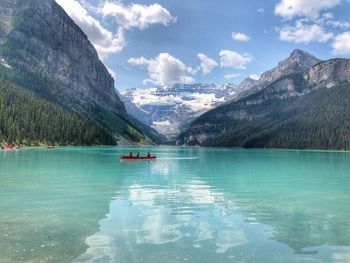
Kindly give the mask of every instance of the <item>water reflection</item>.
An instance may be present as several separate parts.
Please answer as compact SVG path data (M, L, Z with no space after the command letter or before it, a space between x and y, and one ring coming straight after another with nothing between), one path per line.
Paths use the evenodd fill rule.
M167 188L162 189L134 184L129 186L128 200L112 200L109 216L100 222L100 231L86 240L90 248L73 262L93 262L97 260L103 262L138 262L138 253L147 247L147 257L156 256L160 248L165 253L173 252L173 260L195 258L198 251L194 251L187 255L189 246L193 249L199 250L209 246L212 253L223 254L233 248L248 242L242 223L248 225L239 215L226 219L227 211L234 211L232 202L224 204L223 193L218 193L211 191L209 186L202 181L196 180L189 181L187 185L181 185L171 189ZM176 243L176 250L168 250ZM127 245L128 249L122 249Z
M0 262L69 262L87 249L87 245L83 242L87 235L92 235L97 229L99 220L109 212L109 203L123 181L124 170L117 170L112 159L104 156L104 150L99 150L97 155L89 150L80 151L71 149L58 149L52 151L33 149L25 149L15 152L0 152ZM102 165L96 170L96 163Z
M278 151L227 149L214 149L162 147L145 149L161 157L156 162L120 162L119 155L131 151L140 151L140 149L104 148L65 148L52 151L30 149L8 154L0 153L0 244L0 262L68 262L73 259L77 262L198 262L262 262L266 263L295 262L350 262L350 245L350 153Z
M196 153L187 153L183 159L176 156L151 163L133 165L143 171L142 175L124 178L123 191L111 204L109 216L100 221L100 231L86 239L89 249L73 262L268 262L349 262L350 227L348 203L350 198L345 192L349 189L350 180L345 174L350 165L345 163L350 156L325 157L323 153L313 153L311 158L308 153L286 152L247 152L242 150L227 152L224 159L219 151L214 151L198 149ZM216 159L216 164L210 163L210 159Z

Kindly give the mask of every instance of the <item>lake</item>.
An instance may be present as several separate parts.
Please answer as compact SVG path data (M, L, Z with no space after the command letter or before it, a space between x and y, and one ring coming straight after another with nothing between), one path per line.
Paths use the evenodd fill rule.
M51 150L31 148L15 151L0 151L0 262L80 262L155 263L196 262L200 263L233 262L277 263L296 262L350 262L350 153L344 152L293 151L283 150L255 150L212 148L153 147L149 148L95 147L83 148L70 147ZM118 156L131 151L156 154L159 158L154 161L121 161Z

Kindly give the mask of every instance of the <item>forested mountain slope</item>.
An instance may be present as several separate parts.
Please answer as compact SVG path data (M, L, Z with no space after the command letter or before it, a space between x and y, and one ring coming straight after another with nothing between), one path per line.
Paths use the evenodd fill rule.
M83 32L54 0L0 0L0 77L27 89L48 102L61 107L67 111L88 120L108 132L114 143L121 142L135 144L152 143L152 141L158 143L162 141L163 137L153 130L128 115L123 104L115 91L114 81L105 66L99 59L95 49Z
M106 145L115 144L115 140L107 130L86 118L74 113L68 111L61 106L52 103L44 99L32 92L22 87L4 80L0 78L0 142L10 142L16 144L38 145L41 143L49 145L55 144L62 145Z
M251 147L312 149L350 149L350 106L349 102L350 96L350 60L344 59L334 59L317 63L305 72L295 73L283 76L263 88L229 103L206 113L193 122L190 128L179 137L178 144L210 146Z

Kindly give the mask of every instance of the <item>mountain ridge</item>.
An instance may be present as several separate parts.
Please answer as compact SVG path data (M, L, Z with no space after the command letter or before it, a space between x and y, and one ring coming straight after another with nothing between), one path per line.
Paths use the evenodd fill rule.
M337 149L350 147L343 138L350 138L350 134L343 129L332 129L326 127L325 122L331 127L337 126L337 119L342 119L345 127L349 120L343 118L341 112L348 112L344 102L348 97L342 98L333 94L339 92L348 96L347 89L350 78L350 59L331 59L326 61L319 61L308 69L300 67L298 71L288 71L283 75L263 86L252 88L249 93L240 96L233 101L209 111L195 120L187 131L180 135L177 144L209 146L288 148L306 148ZM334 139L339 130L342 130L341 146ZM339 105L330 105L326 98L340 101ZM309 125L318 126L322 135L317 137L318 132ZM332 143L326 143L326 134L332 139ZM326 104L320 105L320 101L311 101L316 98ZM316 108L320 111L321 116L317 116ZM306 102L311 103L310 109L307 108ZM330 110L326 112L322 107ZM291 66L295 69L299 67Z
M25 0L0 0L1 16L7 26L1 26L0 55L1 62L0 77L26 88L54 104L59 105L102 127L115 138L115 143L120 142L134 144L161 142L163 137L150 128L142 124L127 114L124 104L117 95L114 84L114 80L105 66L100 60L96 51L86 35L54 0L33 1Z
M259 80L260 83L264 83L273 81L277 79L283 75L286 75L294 73L305 72L311 68L314 65L322 61L321 60L312 55L307 52L303 51L299 49L294 49L289 56L289 57L279 62L277 66L272 69L267 71L262 74Z

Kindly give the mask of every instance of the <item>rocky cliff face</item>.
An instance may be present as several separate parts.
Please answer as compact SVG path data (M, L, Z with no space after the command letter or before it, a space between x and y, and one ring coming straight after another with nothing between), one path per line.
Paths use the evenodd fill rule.
M258 84L258 80L253 79L249 77L248 77L242 81L238 86L242 91L245 90L246 90Z
M311 59L306 62L301 61L296 64L292 63L281 63L292 65L293 70L289 67L284 67L287 69L285 74L281 71L277 74L265 74L262 78L266 80L266 76L279 75L278 79L267 83L263 88L250 90L250 94L243 96L232 102L209 111L194 121L189 129L179 137L178 144L213 146L271 147L302 148L346 148L350 147L346 142L350 139L350 135L342 125L350 124L343 116L348 111L349 87L346 82L350 81L350 59L334 59L309 66L317 60ZM295 53L300 54L300 50L291 54Z
M274 68L265 72L261 75L259 80L255 81L254 85L250 86L246 91L242 92L239 97L240 98L250 95L259 91L263 89L275 81L276 81L282 77L287 75L299 73L303 73L307 72L310 68L321 61L321 60L310 54L304 51L298 49L294 49L291 53L289 57L282 61Z
M13 3L10 1L0 1L0 42L1 44L6 35L10 30L11 32L12 24L12 13L14 9L13 8Z
M84 104L88 101L96 103L118 113L125 114L125 109L123 104L117 95L114 88L114 81L103 64L99 59L97 53L87 37L77 25L69 18L61 7L52 0L13 0L11 1L1 1L1 9L5 7L5 16L7 16L6 36L3 36L3 50L2 54L7 63L20 70L35 73L39 71L44 71L40 74L47 74L51 78L66 92Z
M132 101L132 96L129 95L131 95L130 92L132 89L128 89L130 90L126 93L130 96L125 96L121 94L119 96L123 102L126 108L127 112L141 122L152 127L153 123L152 119L148 112L145 111L137 106Z
M159 134L139 122L127 114L124 104L120 99L114 87L114 80L104 65L100 60L96 51L86 35L54 0L0 0L0 67L0 76L15 82L43 97L53 103L61 105L67 110L75 113L96 123L106 129L120 142L133 143L151 142L147 136L157 141Z
M313 66L321 61L312 55L302 50L297 49L292 52L288 58L280 62L278 66L262 74L260 80L259 78L259 83L270 83L278 79L283 76L290 74L297 73L302 73L307 71Z
M350 80L350 59L332 59L330 60L319 63L314 66L304 75L304 79L308 82L309 85L317 87L324 87L329 88L333 87L342 81L346 81Z

